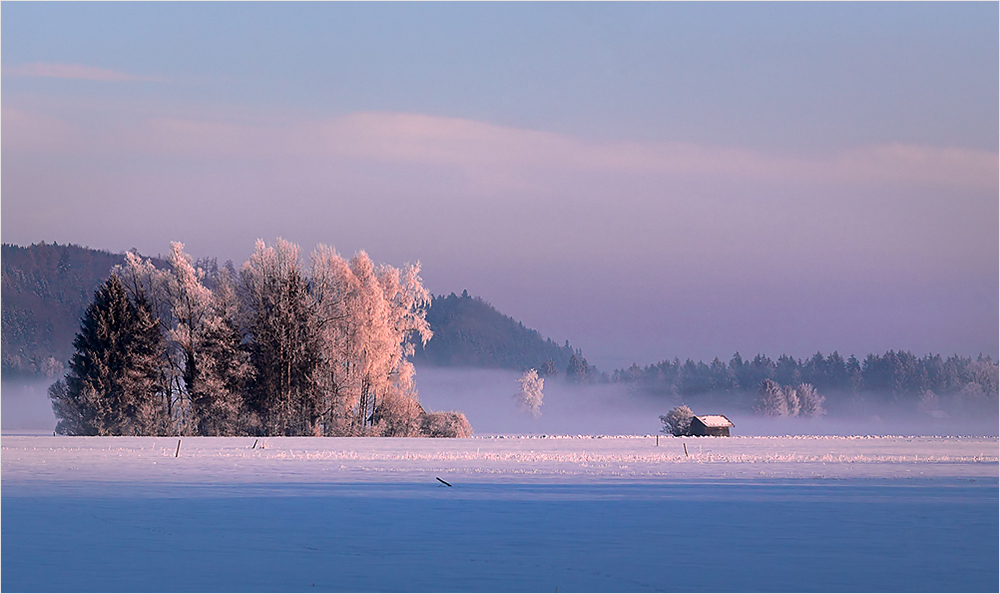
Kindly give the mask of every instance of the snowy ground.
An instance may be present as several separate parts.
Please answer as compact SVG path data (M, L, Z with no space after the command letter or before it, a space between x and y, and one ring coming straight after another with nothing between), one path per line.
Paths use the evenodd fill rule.
M183 438L177 457L177 438L82 438L4 435L2 441L2 589L6 591L749 591L998 591L998 443L996 437L766 437L694 438L644 437L485 437L461 440L397 439L272 438L254 444L254 438Z

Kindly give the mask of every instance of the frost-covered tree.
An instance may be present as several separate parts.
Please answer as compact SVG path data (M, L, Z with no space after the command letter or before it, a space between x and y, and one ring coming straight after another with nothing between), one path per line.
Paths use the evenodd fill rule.
M148 306L159 327L161 337L170 331L173 326L169 289L170 279L169 273L156 267L150 259L143 259L133 252L126 252L125 263L112 269L112 273L120 278L133 304L141 298ZM167 340L161 340L160 344L158 372L159 376L158 382L163 388L163 402L170 427L169 432L178 433L178 420L186 415L183 409L183 363Z
M468 421L452 416L427 416L417 400L412 363L414 335L425 344L432 334L425 318L429 297L419 276L419 264L400 268L376 264L362 251L349 261L322 245L313 253L309 270L302 268L297 245L279 239L272 247L260 241L240 272L211 265L212 278L183 251L183 244L173 243L167 266L159 268L131 253L114 272L122 302L146 315L152 351L142 360L160 399L156 404L161 424L150 432L206 435L373 435L416 436L425 432L465 434ZM52 400L68 431L112 434L136 430L121 423L89 426L84 414L91 399L144 428L144 410L124 409L100 399L105 392L76 389L72 376L52 387Z
M462 438L471 437L473 433L472 428L464 414L460 412L428 412L420 415L420 434L427 437L443 437Z
M144 260L131 253L126 255L126 263L118 268L131 293L142 292L154 296L151 300L164 338L160 370L168 389L166 397L167 412L172 424L172 431L179 434L231 434L239 430L229 421L210 417L225 414L235 400L242 400L242 394L236 395L224 387L228 381L221 376L231 376L244 368L233 359L223 366L209 355L219 351L220 329L226 325L220 318L211 290L205 285L206 272L194 264L191 257L183 251L183 244L172 242L167 269L157 269L149 259ZM236 337L238 344L242 337Z
M274 246L269 247L258 239L254 253L241 269L242 313L244 334L255 371L249 398L250 406L260 419L267 435L313 435L319 412L311 379L318 361L318 339L313 321L313 304L308 292L308 282L300 266L298 246L278 238Z
M760 384L758 391L758 397L754 408L759 412L767 416L788 416L788 402L785 391L775 381L768 379L764 379Z
M204 400L208 395L207 384L212 380L206 374L202 360L203 342L211 312L212 293L203 283L205 275L203 269L193 267L191 257L183 252L183 244L172 242L169 259L170 269L166 274L165 288L169 297L171 323L166 334L167 338L175 348L175 355L179 360L180 375L183 382L180 393L184 395L187 405L179 424L180 432L189 433L198 422L196 418L201 411L194 411L194 400Z
M826 414L824 407L825 397L819 395L813 386L807 383L801 383L796 386L782 386L770 379L761 382L758 392L758 397L754 408L760 413L768 416L791 417L819 417Z
M120 278L113 274L97 291L81 322L81 327L74 341L75 351L66 377L50 387L49 394L58 423L56 430L59 434L78 435L158 435L168 431L168 419L162 397L160 366L161 336L150 305L141 291L131 300Z
M663 425L661 433L677 436L690 435L690 425L694 416L692 411L687 405L681 405L674 408L666 414L659 417Z
M364 251L347 261L331 248L318 245L311 258L312 290L316 305L317 323L321 337L320 360L316 374L317 382L322 388L322 417L326 434L414 436L419 430L420 409L413 380L414 369L408 358L413 352L413 344L407 339L415 334L425 345L432 335L425 316L430 297L419 276L419 264L407 266L401 270L387 265L376 266Z
M817 418L827 414L823 406L825 401L825 397L817 393L816 389L809 383L798 384L796 390L800 404L799 415L804 417Z
M536 369L528 369L517 381L520 385L517 392L513 395L516 405L521 412L527 412L534 420L541 416L541 407L543 403L543 391L544 379L539 377Z
M785 401L785 416L798 416L801 409L801 403L799 395L795 387L788 385L781 387L781 393Z
M255 376L255 370L251 363L249 354L243 343L243 336L239 326L239 302L233 285L235 281L228 270L223 269L219 274L208 308L198 343L198 379L191 397L195 433L199 435L220 436L248 434L259 434L261 430L259 418L251 412L245 400L245 395Z

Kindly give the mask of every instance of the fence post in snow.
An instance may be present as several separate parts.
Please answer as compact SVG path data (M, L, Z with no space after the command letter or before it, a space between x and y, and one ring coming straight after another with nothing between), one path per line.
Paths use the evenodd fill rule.
M682 443L686 457L689 457L688 451L686 447L686 443Z
M178 457L179 457L179 451L181 443L181 441L179 438L177 448L175 454L175 458Z

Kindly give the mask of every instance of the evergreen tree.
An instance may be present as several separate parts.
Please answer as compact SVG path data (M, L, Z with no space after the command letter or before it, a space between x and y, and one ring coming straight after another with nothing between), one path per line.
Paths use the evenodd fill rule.
M82 320L81 327L74 341L75 352L70 362L70 369L64 380L53 385L48 392L58 421L56 432L66 435L152 435L165 433L168 421L159 380L159 366L162 340L156 320L144 295L140 293L131 302L119 276L113 274L97 291Z
M556 366L554 361L549 357L540 367L538 370L539 377L556 377L559 373L558 369Z
M579 357L575 354L571 356L566 372L566 381L572 383L588 383L590 380L590 368L585 358Z

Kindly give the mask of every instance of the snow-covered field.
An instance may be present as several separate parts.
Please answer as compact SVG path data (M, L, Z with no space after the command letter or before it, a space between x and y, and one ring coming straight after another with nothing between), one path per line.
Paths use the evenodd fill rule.
M483 437L463 440L307 438L225 438L183 438L178 453L176 438L83 438L6 435L2 438L2 586L3 591L558 591L997 591L998 581L998 440L994 437L762 437L698 438L635 437Z

